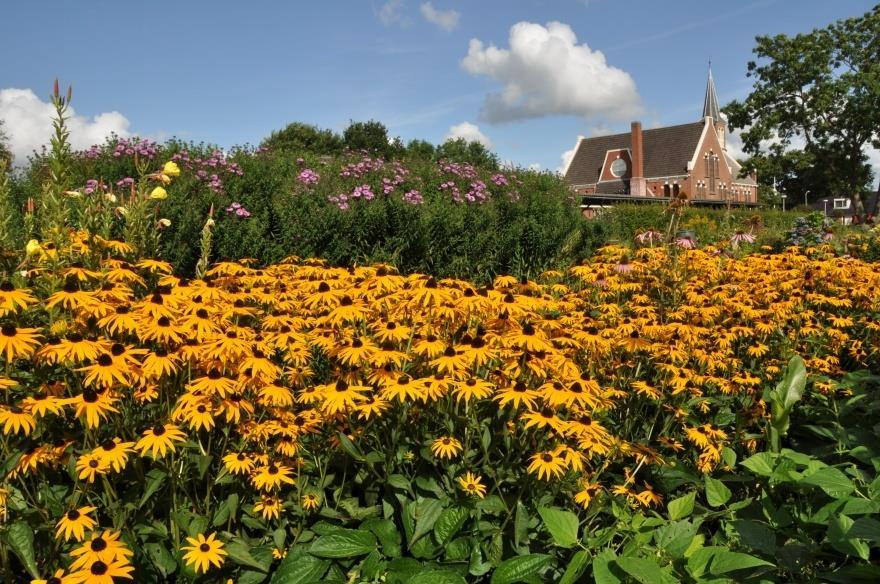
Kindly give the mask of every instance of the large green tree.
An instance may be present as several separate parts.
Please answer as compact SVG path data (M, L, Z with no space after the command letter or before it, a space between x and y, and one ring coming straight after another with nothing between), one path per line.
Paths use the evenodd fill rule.
M804 152L798 161L809 160L814 169L811 173L814 194L824 190L823 195L846 194L852 198L856 211L862 217L865 213L863 195L870 187L872 176L865 152L866 146L880 147L880 5L863 15L838 21L826 27L793 36L781 35L757 37L754 50L757 60L748 63L748 75L755 79L752 91L745 100L732 102L725 108L731 129L742 129L744 151L751 155L777 159L773 164L786 165L785 152L797 146Z
M11 166L13 160L13 156L8 144L8 137L4 128L4 121L0 118L0 168L8 170Z

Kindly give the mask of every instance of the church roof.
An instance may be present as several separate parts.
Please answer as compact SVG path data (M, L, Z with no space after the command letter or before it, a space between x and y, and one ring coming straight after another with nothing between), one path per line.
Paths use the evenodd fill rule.
M646 178L683 175L687 173L687 165L697 148L705 123L702 119L698 122L653 129L643 130L643 146L644 174ZM580 140L566 173L565 178L569 184L575 185L596 184L608 150L631 148L631 132L623 133Z
M715 122L723 121L720 110L716 94L712 73L710 68L708 73L708 77L703 110L703 117L711 117Z

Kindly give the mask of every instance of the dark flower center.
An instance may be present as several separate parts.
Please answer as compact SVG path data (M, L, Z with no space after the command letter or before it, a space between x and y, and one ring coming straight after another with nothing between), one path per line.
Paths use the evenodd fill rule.
M107 548L107 543L102 537L98 537L91 541L91 550L95 552L101 552Z
M209 379L213 380L217 380L221 378L221 373L218 369L214 368L208 374Z
M130 307L127 305L121 305L116 308L116 313L119 314L128 314L130 311Z
M548 463L552 462L553 458L549 453L544 453L541 457L542 461L546 463Z
M318 292L321 293L325 293L330 291L330 289L329 285L325 282L321 282L318 287Z
M205 405L199 405L197 408L198 413L204 413L208 410L207 409Z
M67 512L66 516L68 520L73 521L77 520L80 516L80 515L79 511L74 509Z
M119 356L125 353L125 346L119 343L114 343L111 348L111 354L114 356Z
M98 359L98 365L103 366L101 367L106 367L110 366L113 362L112 358L109 354L103 353L105 354L100 355Z
M5 292L10 292L14 290L15 290L15 288L12 283L8 281L4 281L0 286L0 291Z
M269 474L273 475L278 473L279 471L278 467L274 464L269 466L267 470Z
M349 385L343 380L339 380L336 384L335 388L337 392L346 392L349 387Z
M161 436L165 434L166 430L164 426L158 425L153 428L153 432L154 436Z
M84 402L89 403L94 403L98 401L98 395L94 390L90 389L86 389L83 393L83 398Z
M110 451L114 450L116 448L116 444L114 441L110 440L105 440L101 445L102 449L109 452Z
M108 571L108 567L102 560L96 560L91 566L90 571L93 575L100 576L104 575Z
M162 327L166 327L170 326L170 321L168 317L164 316L163 316L159 318L157 322L158 326Z
M514 391L522 393L527 391L527 386L524 382L520 381L515 384L513 388Z
M0 332L2 332L2 335L8 337L12 337L16 336L17 330L15 326L10 324L2 325L2 329L0 329Z
M199 547L200 551L204 553L208 552L211 549L210 545L206 543L202 543Z
M205 319L208 318L208 313L206 309L202 308L201 308L196 311L197 318Z

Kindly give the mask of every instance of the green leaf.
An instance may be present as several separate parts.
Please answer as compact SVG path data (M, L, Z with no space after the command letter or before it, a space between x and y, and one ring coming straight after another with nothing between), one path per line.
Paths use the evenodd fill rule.
M543 521L545 526L550 533L556 545L567 548L573 547L578 542L579 522L577 515L571 512L556 508L539 507L538 511Z
M738 570L760 567L775 567L775 564L769 562L754 556L747 554L722 550L715 554L712 560L710 568L710 573L714 575L719 575Z
M434 526L434 533L439 543L444 544L452 538L462 527L469 516L469 511L463 507L457 506L453 506L442 511Z
M159 469L152 469L147 474L145 478L146 485L144 489L143 494L138 505L139 510L162 486L168 474Z
M401 535L392 521L387 519L372 518L363 522L360 526L361 529L367 529L377 537L382 548L382 552L386 557L395 558L401 556L401 547L402 539Z
M824 467L812 474L801 479L798 483L813 486L817 486L830 496L836 498L844 497L854 492L855 488L851 480L841 471L833 467Z
M343 450L356 460L362 462L366 461L366 459L360 450L344 432L337 432L338 439Z
M143 549L150 560L159 570L163 576L167 576L173 573L177 570L177 563L171 553L162 543L150 542L143 545Z
M754 473L760 476L768 477L772 475L776 461L776 455L766 452L760 452L740 462L740 465L745 467Z
M850 556L858 557L866 561L869 559L870 549L867 544L851 534L850 531L855 524L854 520L844 515L830 518L827 534L829 542L835 549L844 554Z
M617 558L614 552L610 550L606 550L594 557L593 564L593 577L596 584L621 584L622 580L617 575L611 571L611 567Z
M412 489L410 481L402 475L398 474L393 474L388 477L387 483L394 488L406 491L412 494Z
M707 503L713 507L719 507L725 504L730 498L732 494L729 488L727 488L722 481L713 478L707 475L705 478L705 486Z
M530 555L517 556L503 561L493 573L490 582L493 584L513 584L524 580L538 573L551 562L552 556L544 554L528 554Z
M271 563L265 564L260 562L250 554L250 546L239 540L231 540L225 547L229 557L233 562L239 565L250 567L261 571L265 573L269 571Z
M347 558L365 555L376 549L377 545L375 536L370 531L346 529L341 531L318 537L310 546L309 553L322 558Z
M518 548L529 539L529 517L528 512L522 502L518 500L517 502L514 520L514 547Z
M697 532L698 526L688 521L678 521L674 522L669 522L662 526L657 528L653 533L655 541L658 547L662 549L672 558L679 559L683 557Z
M710 563L717 554L727 551L726 547L718 546L700 547L688 556L687 568L692 577L698 580L705 574L708 569Z
M418 502L415 509L415 528L413 535L408 544L410 550L414 544L425 535L431 532L435 524L439 518L443 510L442 502L436 499L424 499Z
M692 492L684 496L670 501L669 502L667 508L671 520L678 520L689 516L693 511L695 503L696 492Z
M217 509L214 514L212 526L217 527L227 522L230 518L234 516L237 510L239 498L238 494L232 493L227 498Z
M271 580L271 584L310 584L318 581L326 571L329 562L315 557L307 553L300 547L290 549L285 557L280 563Z
M738 533L743 544L754 550L759 551L770 556L775 556L776 550L776 535L774 531L760 523L750 520L737 520L732 523L733 527Z
M559 581L559 584L574 584L579 581L590 562L591 557L589 552L585 550L579 550L571 559L562 577Z
M31 526L21 520L9 526L6 535L6 540L12 550L20 560L33 578L40 578L35 558L34 545L34 533Z
M644 558L632 557L619 557L614 562L624 571L642 584L657 584L666 581L668 577L664 575L659 566L655 561Z
M876 543L880 543L880 521L867 517L863 517L854 521L848 533L850 537L868 540Z
M466 580L460 575L454 572L447 570L432 570L419 573L406 581L407 584L467 584Z

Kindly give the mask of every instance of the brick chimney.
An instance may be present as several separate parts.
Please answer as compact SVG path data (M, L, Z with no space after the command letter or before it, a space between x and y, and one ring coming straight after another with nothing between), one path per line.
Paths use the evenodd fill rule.
M643 137L641 123L637 121L631 123L631 145L632 167L630 183L630 195L635 196L643 197L647 195L646 180L644 176L643 143Z

